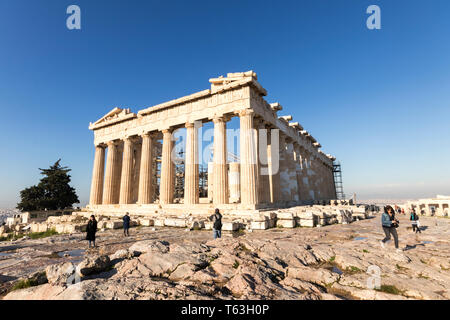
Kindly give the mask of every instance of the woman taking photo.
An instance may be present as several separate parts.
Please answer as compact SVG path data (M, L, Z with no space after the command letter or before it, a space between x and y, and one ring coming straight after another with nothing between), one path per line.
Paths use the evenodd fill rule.
M400 251L398 244L398 235L396 229L399 225L399 221L395 218L395 214L394 209L390 206L389 205L384 208L384 212L382 215L382 227L385 234L385 238L380 242L382 247L384 248L384 244L391 239L391 235L393 236L395 245L397 252L401 252Z

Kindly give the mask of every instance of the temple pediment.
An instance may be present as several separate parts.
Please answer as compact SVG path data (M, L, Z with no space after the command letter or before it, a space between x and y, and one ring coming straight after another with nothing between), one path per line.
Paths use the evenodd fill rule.
M123 109L116 107L109 112L104 116L95 122L94 123L90 123L89 128L91 130L95 129L126 120L136 117L136 114L131 112L130 109Z

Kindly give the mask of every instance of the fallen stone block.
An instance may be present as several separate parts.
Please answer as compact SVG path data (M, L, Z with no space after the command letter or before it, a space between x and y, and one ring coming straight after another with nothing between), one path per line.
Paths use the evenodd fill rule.
M154 224L154 220L152 219L144 218L140 218L139 220L139 224L142 226L153 226Z
M315 225L315 224L313 219L300 219L299 224L299 226L304 227L314 227Z
M106 228L109 229L118 229L123 227L123 222L121 221L108 221L106 224Z
M269 220L266 220L262 221L251 221L250 226L251 229L256 230L265 230L269 228Z
M288 219L285 219L281 220L277 220L276 225L278 226L276 227L289 228L294 228L296 224L295 220L294 219L286 220Z
M227 231L234 231L239 230L240 226L240 223L236 222L223 222L222 226L222 230Z
M185 219L167 218L165 219L164 220L164 226L173 227L186 227L186 221Z

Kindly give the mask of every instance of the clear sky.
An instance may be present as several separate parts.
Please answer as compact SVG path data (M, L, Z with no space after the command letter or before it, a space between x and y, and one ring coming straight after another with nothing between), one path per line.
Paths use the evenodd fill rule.
M324 152L334 154L342 163L344 188L347 196L356 191L358 198L417 198L450 193L450 0L373 0L257 1L241 0L231 1L55 0L30 1L20 0L0 0L0 207L15 207L21 189L37 183L40 178L38 167L47 167L59 158L72 169L72 182L84 206L88 200L94 152L93 134L87 127L116 106L130 108L134 111L209 88L208 79L231 72L254 70L260 83L268 90L267 102L280 102L284 108L280 115L290 114L322 144ZM71 3L81 7L81 30L67 30L66 25L66 9ZM366 9L371 3L381 7L381 30L368 30Z

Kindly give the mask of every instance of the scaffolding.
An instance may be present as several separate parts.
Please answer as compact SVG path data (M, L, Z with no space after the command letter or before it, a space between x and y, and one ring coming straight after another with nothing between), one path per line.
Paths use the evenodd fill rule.
M334 162L333 165L334 185L335 183L336 198L339 200L345 200L345 195L343 190L342 173L341 166L340 162Z

